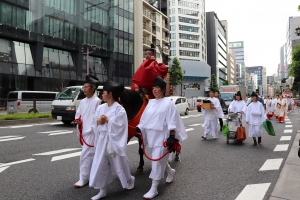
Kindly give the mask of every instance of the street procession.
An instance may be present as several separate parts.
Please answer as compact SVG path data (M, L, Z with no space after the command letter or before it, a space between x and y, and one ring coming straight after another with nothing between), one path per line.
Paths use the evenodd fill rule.
M0 195L0 200L101 200L135 200L140 199L175 200L300 200L300 0L279 1L259 0L48 0L0 0Z

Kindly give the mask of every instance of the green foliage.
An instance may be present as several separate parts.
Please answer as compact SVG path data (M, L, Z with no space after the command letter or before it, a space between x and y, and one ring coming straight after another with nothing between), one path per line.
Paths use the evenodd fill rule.
M17 113L14 114L0 115L0 121L7 120L13 120L28 119L45 118L51 118L51 113L25 113L23 114Z
M249 93L247 93L247 97L250 97L252 95Z
M172 66L170 67L168 71L170 75L170 85L174 85L174 86L182 83L183 75L182 69L180 65L180 63L177 57L176 56L173 60Z
M290 70L289 75L294 77L295 78L294 81L292 88L292 91L296 92L299 91L300 81L300 45L298 45L294 50L292 56L292 63L290 67Z
M211 76L211 80L209 88L211 91L211 89L218 90L219 90L219 89L216 78L215 74L212 74Z
M300 11L300 4L298 7L298 11Z
M223 82L223 85L229 85L229 84L228 80L227 80Z

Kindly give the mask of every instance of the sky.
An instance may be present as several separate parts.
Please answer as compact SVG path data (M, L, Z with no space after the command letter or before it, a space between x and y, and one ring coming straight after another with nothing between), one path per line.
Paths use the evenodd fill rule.
M288 18L291 16L300 16L300 12L297 11L300 0L205 0L205 8L206 12L214 11L220 20L227 20L228 24L228 37L229 42L236 41L244 41L245 50L248 58L246 66L266 66L267 75L271 75L276 73L278 65L280 61L280 48L286 42L286 38Z

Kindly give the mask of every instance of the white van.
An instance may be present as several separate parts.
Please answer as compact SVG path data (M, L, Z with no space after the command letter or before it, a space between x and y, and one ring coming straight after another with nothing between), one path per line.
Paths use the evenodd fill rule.
M63 122L65 124L70 124L75 118L76 111L82 99L86 97L83 92L82 87L84 86L80 85L82 86L73 86L67 87L57 95L56 99L52 102L52 118L56 119ZM102 94L103 90L103 86L98 86L97 91L94 95L99 97ZM131 88L125 87L126 89L130 89Z
M189 111L189 106L186 98L185 97L177 96L171 96L166 98L169 98L175 105L175 106L180 114L188 115Z
M38 91L12 91L8 93L7 98L7 112L8 114L15 113L19 112L19 113L42 112L51 112L51 104L58 94L58 92ZM36 105L34 109L34 101Z

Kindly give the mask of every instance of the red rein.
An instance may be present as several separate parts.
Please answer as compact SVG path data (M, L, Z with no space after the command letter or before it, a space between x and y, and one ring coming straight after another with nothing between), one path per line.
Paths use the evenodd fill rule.
M79 136L79 141L81 145L82 147L83 145L84 144L89 147L95 147L92 145L90 145L84 140L82 132L83 128L82 119L81 121L81 116L80 114L79 118L74 120L73 122L74 124L78 122L80 122L82 123L78 124Z
M141 137L142 145L143 153L147 159L151 160L152 161L158 161L165 157L168 154L174 150L179 153L180 153L181 149L181 146L177 140L175 142L172 148L165 153L160 157L159 158L155 158L155 159L148 156L145 150L144 142L142 133L140 133ZM168 143L166 140L163 144L163 145L165 148L168 147ZM136 127L129 126L129 127L134 128Z

